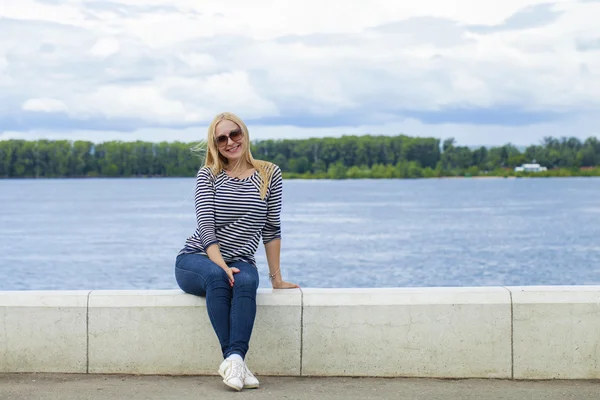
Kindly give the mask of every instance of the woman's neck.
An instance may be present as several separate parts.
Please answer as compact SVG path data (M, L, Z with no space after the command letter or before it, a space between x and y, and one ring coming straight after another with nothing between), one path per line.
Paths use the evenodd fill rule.
M228 163L225 167L226 170L231 173L241 173L247 170L252 167L246 160L240 159L232 163Z

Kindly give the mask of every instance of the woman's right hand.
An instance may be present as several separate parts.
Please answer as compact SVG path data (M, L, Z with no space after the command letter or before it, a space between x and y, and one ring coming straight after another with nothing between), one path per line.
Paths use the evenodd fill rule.
M225 271L228 276L230 282L230 286L233 287L234 283L234 277L233 275L240 272L240 270L239 269L234 267L232 268L227 267L225 270Z

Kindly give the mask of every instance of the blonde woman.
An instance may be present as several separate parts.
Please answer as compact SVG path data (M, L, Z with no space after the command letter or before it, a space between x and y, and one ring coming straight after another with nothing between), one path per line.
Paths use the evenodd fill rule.
M296 284L283 281L280 268L280 255L281 237L280 216L282 201L282 176L278 165L254 159L251 154L248 130L243 121L232 113L221 113L215 117L208 128L206 163L198 172L196 177L195 206L197 227L193 235L188 238L176 259L175 274L178 285L186 293L205 297L209 318L219 341L224 360L217 369L226 385L239 391L243 388L258 388L259 382L248 368L244 360L247 352L256 314L256 296L259 280L255 257L261 239L264 244L272 287L276 289L297 288Z

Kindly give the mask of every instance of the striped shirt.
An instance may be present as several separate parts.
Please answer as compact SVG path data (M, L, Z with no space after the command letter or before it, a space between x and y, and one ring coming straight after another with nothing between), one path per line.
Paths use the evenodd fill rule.
M276 164L264 201L260 197L260 187L262 180L257 170L247 178L240 179L231 177L223 170L215 177L208 167L202 167L196 176L195 208L197 227L193 235L187 238L185 245L179 254L188 253L207 255L205 250L211 245L218 242L223 260L227 263L238 260L244 261L256 266L255 256L261 237L264 244L281 237L280 215L281 211L283 186L281 170Z

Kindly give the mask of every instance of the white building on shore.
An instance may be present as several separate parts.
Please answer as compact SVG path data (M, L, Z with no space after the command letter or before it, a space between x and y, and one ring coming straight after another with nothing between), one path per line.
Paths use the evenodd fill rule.
M547 167L544 167L537 163L535 163L535 159L533 163L529 163L523 164L519 167L515 167L514 171L517 172L540 172L547 171Z

